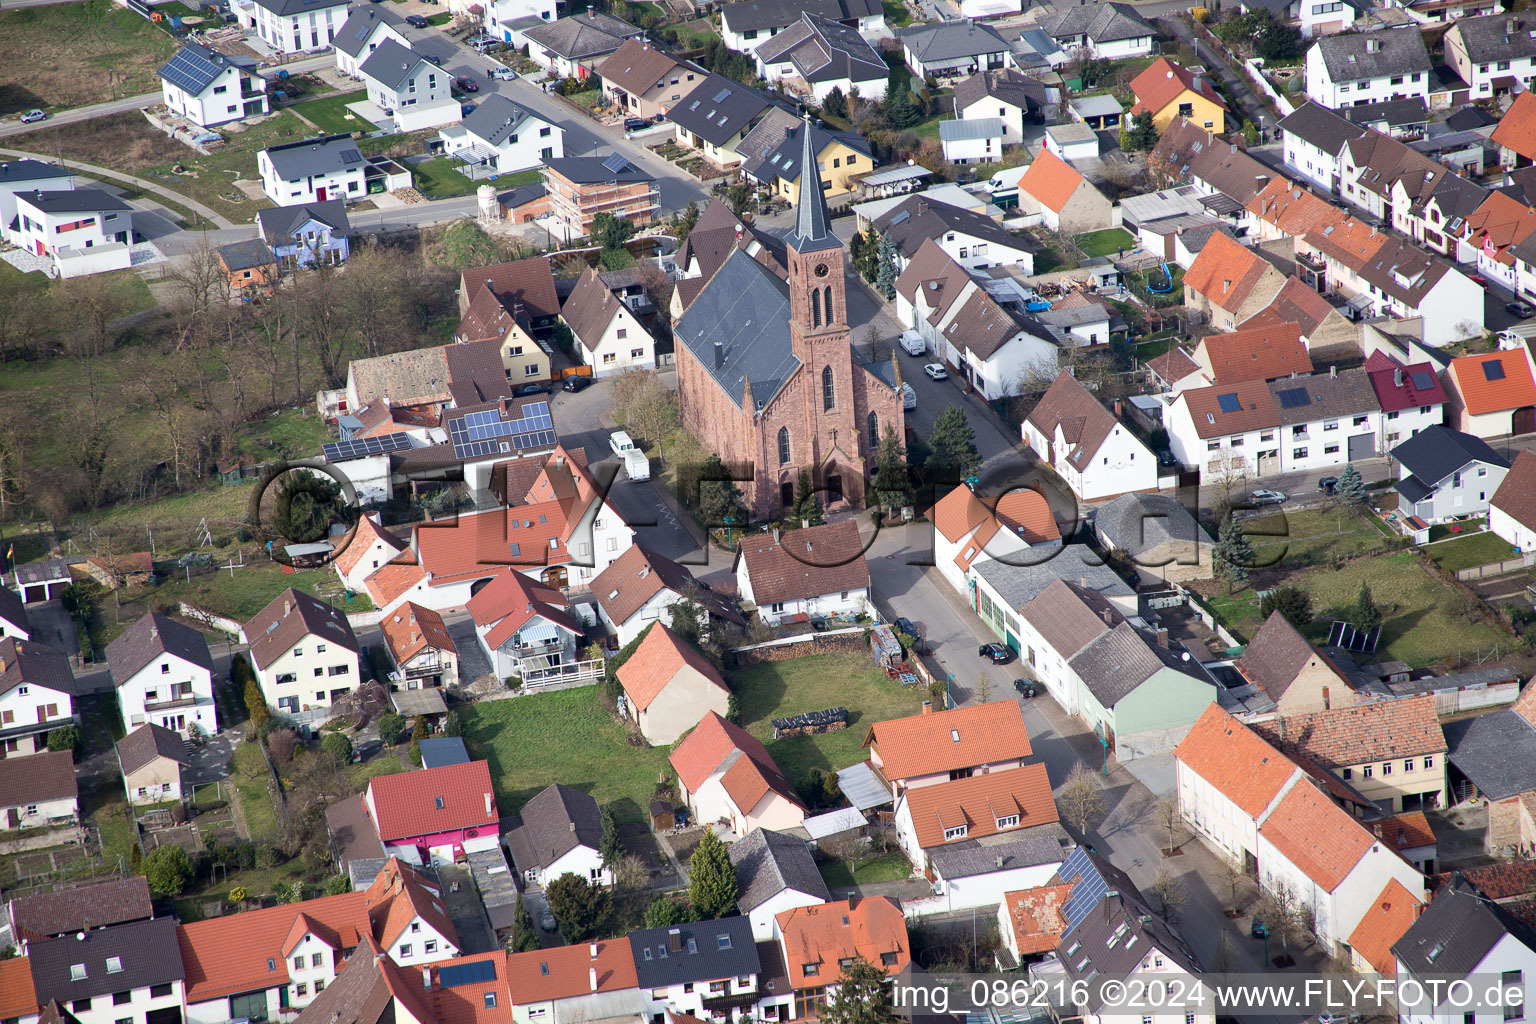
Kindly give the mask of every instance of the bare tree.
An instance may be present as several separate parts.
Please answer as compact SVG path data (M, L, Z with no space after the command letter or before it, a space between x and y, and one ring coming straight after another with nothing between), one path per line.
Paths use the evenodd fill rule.
M675 287L671 278L654 259L643 259L636 264L639 281L657 310L657 321L670 331L671 327L671 316L670 305Z
M24 479L24 462L25 446L13 426L0 429L0 520L5 519L12 506L21 501L25 494Z
M346 272L337 276L334 293L344 315L346 326L357 339L363 353L371 358L396 349L403 340L399 328L408 322L409 291L406 264L410 258L400 250L388 247L376 246L360 250L349 262Z
M1174 876L1164 866L1147 889L1148 894L1152 896L1158 904L1157 911L1165 920L1173 920L1182 906L1187 902L1187 894L1181 880Z
M93 431L100 426L105 387L102 377L102 360L114 347L118 338L116 324L126 313L131 302L125 282L98 274L69 281L55 282L52 293L52 309L56 323L61 327L61 352L76 365L76 377L87 398L90 425Z
M1185 824L1177 800L1171 797L1166 797L1157 801L1155 808L1155 818L1158 825L1167 837L1165 852L1169 855L1173 854L1185 832Z
M1251 878L1240 860L1233 858L1224 858L1221 865L1222 879L1226 886L1229 897L1229 909L1235 914L1241 910L1251 884Z
M1229 932L1224 929L1220 935L1216 952L1214 957L1213 966L1215 972L1223 974L1232 972L1235 966L1235 951Z
M1086 834L1088 821L1105 812L1106 804L1102 789L1094 774L1080 764L1075 766L1057 796L1057 805L1080 833Z
M1260 902L1259 915L1271 935L1280 942L1282 954L1288 957L1292 943L1296 941L1301 928L1300 907L1295 891L1285 878L1275 878L1264 891Z
M984 670L979 676L977 685L973 695L977 702L984 704L989 703L992 697L992 683Z

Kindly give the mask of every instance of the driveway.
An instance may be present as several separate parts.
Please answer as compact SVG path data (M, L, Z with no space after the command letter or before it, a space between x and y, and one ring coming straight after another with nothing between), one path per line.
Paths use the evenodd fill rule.
M75 623L59 598L25 605L32 640L55 648L69 655L77 655L79 651L79 641Z
M473 619L466 611L443 616L445 625L458 653L458 672L460 684L466 685L492 673L492 667L475 631Z

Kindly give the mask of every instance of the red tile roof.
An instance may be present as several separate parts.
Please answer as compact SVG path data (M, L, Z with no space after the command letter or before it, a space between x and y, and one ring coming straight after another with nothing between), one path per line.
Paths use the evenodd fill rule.
M1212 235L1198 254L1183 278L1184 287L1205 297L1216 306L1229 311L1236 311L1247 299L1272 266L1256 253L1224 234L1218 232Z
M897 780L1026 758L1033 754L1020 707L1016 701L1009 700L969 706L875 723L866 733L865 744L878 749L882 773L887 779Z
M1032 196L1043 206L1059 214L1085 179L1082 174L1048 150L1042 150L1019 181L1019 189Z
M1307 351L1301 342L1301 326L1293 322L1267 326L1245 327L1231 333L1208 335L1201 341L1196 353L1197 361L1210 365L1214 384L1223 385L1244 381L1272 380L1295 373L1312 373L1313 366ZM1200 360L1202 349L1205 359Z
M1201 438L1220 437L1273 427L1279 425L1279 417L1269 388L1264 381L1250 381L1221 387L1211 386L1188 389L1180 394L1179 399L1185 402L1197 433ZM1231 412L1222 408L1220 399L1224 395L1235 395L1237 408Z
M28 959L24 957L14 957L7 960L0 960L0 1019L11 1019L38 1014L39 1008Z
M434 834L462 828L495 827L498 821L488 763L483 760L375 777L369 781L369 802L380 838L386 842Z
M1493 191L1475 211L1467 217L1465 239L1467 243L1481 250L1483 254L1507 266L1514 266L1514 257L1510 250L1536 231L1536 211L1503 192Z
M387 606L426 578L426 573L413 554L408 550L381 566L365 579L364 584L375 606L382 608Z
M1175 758L1233 802L1249 817L1257 819L1298 771L1296 765L1255 733L1216 705L1210 705L1175 750Z
M1316 290L1292 274L1282 287L1271 304L1242 323L1239 327L1248 328L1287 323L1299 324L1301 335L1305 338L1310 337L1328 317L1336 313L1334 307Z
M349 576L376 542L381 541L390 547L397 553L404 549L405 545L391 534L381 528L368 515L360 516L351 539L335 560L335 564L342 574ZM381 560L386 562L395 556L387 555Z
M1313 785L1293 785L1260 828L1259 834L1292 864L1326 892L1333 892L1376 841L1371 832Z
M929 515L936 528L953 544L974 530L969 547L974 546L973 558L964 560L963 568L969 565L1001 527L1016 533L1029 544L1058 539L1060 532L1048 503L1038 491L1022 488L1007 493L989 503L965 485L954 488L935 504Z
M1490 137L1491 141L1527 159L1536 158L1536 94L1530 94L1527 89L1516 95L1512 104L1504 114Z
M1282 177L1276 177L1269 182L1261 192L1248 202L1246 209L1263 221L1272 225L1283 234L1293 237L1301 237L1314 230L1320 230L1328 225L1341 222L1348 216L1342 210L1306 189Z
M506 958L506 974L516 1004L526 1004L585 995L591 992L591 971L596 968L598 993L636 988L638 984L630 942L623 938L589 944L585 943L510 954ZM595 944L596 956L591 955Z
M744 562L754 601L760 606L870 587L869 569L864 553L865 544L853 519L846 520L784 532L778 535L755 533L742 539L739 556Z
M1137 99L1130 112L1134 115L1144 110L1157 114L1187 91L1200 95L1225 110L1226 104L1207 78L1197 75L1165 57L1160 57L1130 82L1130 89Z
M1039 491L1026 487L1021 487L1001 495L996 501L996 514L1001 523L1030 544L1060 539L1060 531L1048 502Z
M1049 952L1055 949L1067 924L1060 909L1072 892L1073 886L1069 884L1050 884L1004 894L1003 907L1013 932L1018 954L1024 956Z
M726 790L741 811L748 813L769 789L798 805L801 801L761 742L739 727L726 721L711 710L674 749L669 759L683 786L691 793L696 793L705 781L723 766L728 766L725 775L730 777Z
M823 987L835 983L841 976L841 960L857 957L883 969L888 976L898 974L911 963L911 947L903 913L895 900L889 897L874 896L796 908L779 913L775 918L782 936L785 963L791 986L798 989ZM806 967L813 965L817 969L814 975L807 975Z
M1383 844L1400 853L1405 850L1437 846L1437 839L1423 811L1411 811L1387 817L1370 823L1371 831L1382 840Z
M1417 918L1423 907L1422 896L1416 896L1395 879L1390 879L1364 914L1349 938L1349 945L1373 968L1380 973L1390 975L1396 973L1396 959L1391 949Z
M489 628L484 639L493 649L500 647L534 617L539 617L578 636L584 631L571 612L568 601L560 592L542 582L509 568L503 568L495 578L470 598L466 606L478 626Z
M1536 384L1524 349L1510 349L1477 355L1462 356L1452 360L1449 371L1456 383L1467 411L1474 415L1514 409L1536 403ZM1483 365L1496 362L1503 368L1503 376L1490 380Z
M1399 699L1370 701L1319 711L1285 716L1253 724L1252 729L1270 743L1283 748L1293 746L1326 768L1342 768L1371 762L1444 753L1448 748L1438 720L1433 694L1423 694Z
M1529 529L1536 529L1536 452L1521 449L1514 460L1509 471L1494 494L1490 502L1491 507L1498 509Z
M442 651L456 654L456 648L440 613L411 602L406 602L380 622L381 633L397 665L402 665L429 647Z
M1378 350L1366 359L1364 367L1383 410L1389 412L1428 405L1443 404L1446 399L1446 394L1433 365L1426 361L1404 366ZM1418 381L1429 385L1421 388L1414 379L1417 374Z
M717 670L699 650L680 638L659 621L648 628L646 636L616 674L629 699L639 711L644 711L666 687L684 666L690 667L723 691L729 692L729 688Z
M944 846L946 830L964 826L964 834L948 841L983 838L1059 821L1045 764L1031 763L1017 768L908 789L905 796L919 845L924 848ZM998 825L999 818L1018 816L1018 824L1004 828Z

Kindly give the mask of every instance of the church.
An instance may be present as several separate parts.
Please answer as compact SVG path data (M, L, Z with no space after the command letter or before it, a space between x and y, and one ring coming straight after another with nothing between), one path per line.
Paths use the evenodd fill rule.
M818 166L804 122L791 132L801 135L804 175L783 260L787 281L745 245L732 247L675 323L677 381L682 423L707 451L716 452L727 465L752 466L754 480L739 484L753 518L772 518L790 508L801 469L809 468L821 504L861 503L874 472L878 442L888 427L905 440L899 378L891 361L862 364L852 349L847 318L844 248L831 229Z

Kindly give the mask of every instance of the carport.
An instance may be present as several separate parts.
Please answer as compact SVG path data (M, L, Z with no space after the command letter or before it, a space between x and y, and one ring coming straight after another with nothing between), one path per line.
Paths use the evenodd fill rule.
M69 570L70 560L51 560L17 566L14 573L14 587L22 596L24 603L41 602L61 597L63 589L74 581Z

